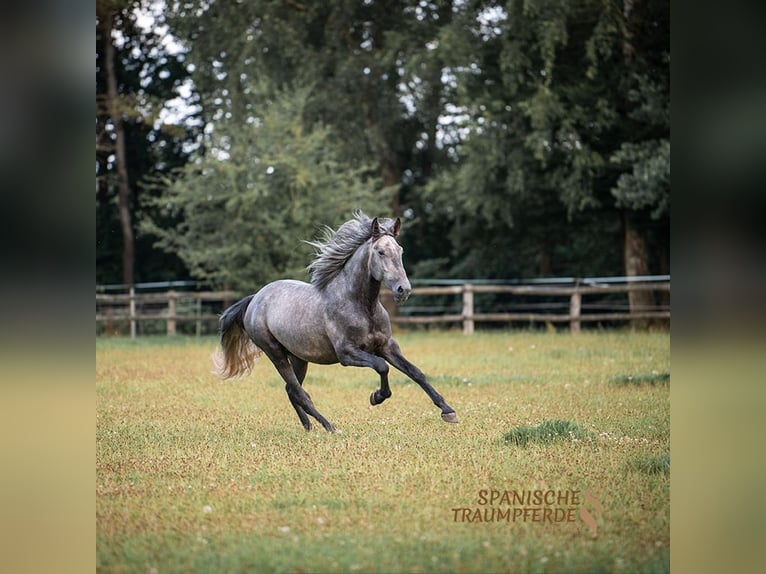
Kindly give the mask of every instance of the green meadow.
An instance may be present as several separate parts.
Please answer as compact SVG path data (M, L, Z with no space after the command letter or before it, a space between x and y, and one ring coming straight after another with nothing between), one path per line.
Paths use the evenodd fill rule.
M461 419L459 425L446 424L420 387L392 368L392 398L373 408L368 398L380 381L371 369L310 365L305 385L320 412L343 432L304 431L270 362L263 356L249 376L224 382L213 376L210 356L218 343L212 338L96 339L96 556L98 572L384 572L668 572L670 551L670 349L668 333L588 332L578 334L519 331L480 332L468 337L455 331L401 332L397 338L406 356L423 370Z

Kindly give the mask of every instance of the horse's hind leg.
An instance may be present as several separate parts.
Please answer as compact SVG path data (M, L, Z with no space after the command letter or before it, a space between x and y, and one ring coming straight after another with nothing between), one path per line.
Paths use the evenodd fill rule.
M291 392L291 387L287 383L285 388L289 399L297 414L302 424L307 431L311 429L312 425L305 412ZM289 360L295 375L301 386L306 375L308 364L307 362L289 353ZM310 397L306 391L306 395Z
M302 386L289 360L287 351L270 333L268 337L258 337L257 344L270 359L286 384L286 390L291 402L300 416L297 407L301 408L304 413L313 417L329 432L336 432L335 427L318 412L312 401ZM304 428L309 429L303 419L301 418Z

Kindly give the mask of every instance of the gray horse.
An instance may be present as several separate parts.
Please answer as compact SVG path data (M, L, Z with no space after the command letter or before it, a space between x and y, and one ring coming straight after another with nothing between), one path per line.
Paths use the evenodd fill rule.
M388 379L389 363L415 381L441 410L443 420L450 423L459 422L456 413L428 382L424 374L404 357L392 334L389 315L379 300L381 283L390 289L397 305L409 298L411 287L402 263L402 249L396 240L400 230L400 220L370 218L358 211L352 220L345 223L334 233L328 227L325 241L309 243L317 249L316 257L309 267L311 283L289 280L275 281L229 307L219 319L221 347L216 358L217 373L224 379L249 373L257 356L262 352L266 354L286 383L287 395L305 429L311 430L310 414L328 431L335 432L335 427L319 413L302 384L307 372L308 363L327 364L339 363L344 366L370 367L380 375L380 387L370 395L371 405L378 405L391 396Z

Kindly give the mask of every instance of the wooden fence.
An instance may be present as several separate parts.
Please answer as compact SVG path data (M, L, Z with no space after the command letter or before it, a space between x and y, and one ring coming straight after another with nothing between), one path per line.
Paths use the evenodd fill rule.
M173 290L154 293L136 293L132 287L127 294L110 294L96 293L96 324L129 324L131 338L136 338L138 323L161 320L165 323L165 331L167 335L176 335L178 322L195 322L195 335L201 335L203 322L217 321L221 312L230 304L238 300L238 293L230 291L183 292ZM185 303L183 313L179 307L180 301Z
M476 322L492 322L507 323L516 322L569 323L571 333L579 333L583 322L604 322L650 320L670 320L670 305L658 305L643 309L632 309L594 313L583 313L583 297L642 291L656 291L670 293L670 281L660 282L640 282L615 285L587 285L557 286L521 285L517 286L501 285L477 285L468 283L454 286L424 287L413 288L412 296L427 295L460 295L462 299L462 308L460 313L449 313L434 315L409 315L399 314L391 318L398 324L462 323L463 333L468 335L473 334ZM564 298L568 299L568 313L545 312L476 312L474 298L475 294L500 294L525 297ZM548 302L549 310L555 310L557 306Z
M417 314L409 304L396 309L387 290L382 291L383 303L391 310L392 320L397 325L462 323L463 334L473 334L476 322L513 323L568 323L572 333L579 333L584 322L611 323L615 322L657 320L670 321L669 297L671 281L631 282L619 284L577 284L569 286L463 284L458 285L414 287L411 302L424 296L459 297L459 312L455 312L455 304L449 307L453 312L434 312L432 307L414 308L424 310L427 314ZM145 321L164 321L166 335L176 335L178 322L194 322L196 335L201 335L203 322L217 322L220 313L241 295L230 291L180 292L173 290L155 293L136 293L132 288L127 294L96 294L96 324L129 324L131 337L136 337L138 324ZM475 295L490 294L520 298L536 297L546 299L536 312L479 312L476 307ZM626 302L596 305L583 304L583 298L600 298L614 294L626 294L638 291L652 291L664 293L667 303L641 309L631 308ZM185 302L183 312L178 308L181 301ZM593 312L593 308L599 308L601 312Z

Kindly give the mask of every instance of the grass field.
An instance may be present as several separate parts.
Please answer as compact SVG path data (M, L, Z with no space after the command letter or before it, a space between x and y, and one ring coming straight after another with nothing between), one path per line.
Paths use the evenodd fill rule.
M367 399L379 382L373 370L310 365L305 385L320 412L344 432L303 431L272 365L263 357L249 377L223 382L210 373L215 339L97 339L97 450L97 568L105 572L669 572L670 460L670 354L668 333L584 333L576 335L534 332L452 333L402 333L398 339L406 356L419 366L457 412L461 424L447 425L419 387L394 370L391 374L392 399L372 408ZM568 496L563 502L489 503L490 493L539 491ZM550 513L571 507L570 522L551 522ZM549 508L549 519L533 521L537 507ZM503 513L518 508L523 514L509 521Z

